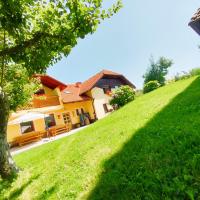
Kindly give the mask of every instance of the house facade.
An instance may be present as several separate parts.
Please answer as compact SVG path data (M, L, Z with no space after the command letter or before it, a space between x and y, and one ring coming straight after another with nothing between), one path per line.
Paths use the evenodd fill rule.
M96 118L95 119L93 104L93 99L90 97L84 94L82 95L80 95L80 91L81 83L78 83L74 84L70 84L61 92L61 96L64 109L69 112L71 119L72 127L74 128L85 125L89 123L94 122Z
M95 75L90 78L86 81L81 84L80 95L84 94L92 98L93 100L93 106L95 111L96 119L100 119L106 116L115 109L108 103L111 99L112 91L117 88L123 85L128 85L134 89L135 89L135 86L127 79L121 74L114 72L106 70L102 70L102 71Z
M113 107L109 103L111 96L113 90L122 85L128 85L133 88L136 87L122 75L117 73L106 70L103 70L82 83L78 82L74 84L65 84L47 75L35 75L40 79L42 86L34 95L32 101L26 108L15 113L10 116L8 128L7 133L8 143L15 143L15 139L28 133L33 132L41 132L46 130L52 127L56 127L67 126L71 129L86 125L91 123L106 116L113 111ZM13 124L12 121L25 114L31 112L47 114L49 116L39 119L22 122L17 124Z
M31 102L26 108L15 113L12 113L9 120L7 131L7 139L10 144L15 143L15 139L27 133L36 132L44 132L47 128L64 126L67 125L71 129L88 124L94 121L94 112L92 104L92 99L88 97L89 98L82 97L78 95L79 88L70 86L63 83L47 75L37 75L41 82L42 87L34 95ZM43 118L15 124L12 124L12 121L23 115L29 113L35 113L48 114L49 116ZM68 90L71 90L70 94L66 94ZM81 115L83 119L81 123ZM84 117L85 114L88 117ZM65 93L67 96L66 98ZM70 89L73 88L73 90Z

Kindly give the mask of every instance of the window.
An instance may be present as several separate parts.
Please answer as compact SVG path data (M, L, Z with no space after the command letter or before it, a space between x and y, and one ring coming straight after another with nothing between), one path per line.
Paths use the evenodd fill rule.
M104 95L105 94L109 94L107 93L111 92L111 87L107 85L103 86Z
M63 114L63 119L65 124L71 123L70 113L63 113L62 116Z
M108 113L109 111L107 105L108 104L103 104L103 106L105 113Z
M84 114L84 110L85 109L81 108L81 113Z
M80 115L79 110L80 109L76 109L76 115L79 116Z
M30 122L24 122L20 124L21 128L21 132L22 134L34 131L34 128L33 121L28 121Z
M76 115L78 116L85 113L83 108L79 108L81 109L76 109Z
M48 128L56 125L55 118L54 119L54 114L51 114L47 117L45 117L45 123Z

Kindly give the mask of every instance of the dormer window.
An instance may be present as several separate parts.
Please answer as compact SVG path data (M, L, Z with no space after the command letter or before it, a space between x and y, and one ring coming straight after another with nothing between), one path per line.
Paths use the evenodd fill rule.
M69 91L64 91L65 94L71 94L71 92Z

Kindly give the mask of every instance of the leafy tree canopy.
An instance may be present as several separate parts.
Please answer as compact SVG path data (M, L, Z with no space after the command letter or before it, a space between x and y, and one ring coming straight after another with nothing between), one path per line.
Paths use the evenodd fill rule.
M173 62L172 60L162 57L161 56L157 62L156 63L152 57L151 56L150 62L150 66L147 70L147 71L143 77L144 77L144 84L148 83L149 81L153 81L157 80L158 82L161 86L165 84L165 76L166 76L168 72L168 68L172 66Z
M0 101L1 105L0 110L0 176L7 177L16 172L17 168L12 160L6 139L7 124L10 110L15 110L20 106L26 103L34 92L40 86L36 79L31 78L34 73L45 73L48 66L53 64L62 58L62 56L67 56L73 47L77 44L78 40L85 37L86 35L94 33L99 23L106 18L110 17L120 9L122 5L120 0L115 3L110 9L106 10L102 9L102 4L103 0L0 0Z
M49 65L54 63L60 59L63 55L67 56L70 52L72 48L76 45L79 38L84 38L86 35L95 31L98 25L103 19L108 18L118 11L121 6L121 2L119 1L108 10L102 10L102 0L5 0L0 0L0 30L1 40L4 30L6 34L6 46L4 49L1 43L0 52L0 57L5 56L14 62L20 64L24 64L30 74L37 73L43 73Z

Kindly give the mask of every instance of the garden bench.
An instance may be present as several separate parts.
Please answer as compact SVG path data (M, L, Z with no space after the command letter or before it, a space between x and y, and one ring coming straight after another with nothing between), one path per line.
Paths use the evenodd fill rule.
M55 136L62 133L69 132L70 130L70 126L68 125L57 125L49 128L49 132L50 136Z
M15 143L20 146L22 146L26 144L38 141L42 139L43 133L39 132L28 132L30 133L25 133L22 135L15 138Z

